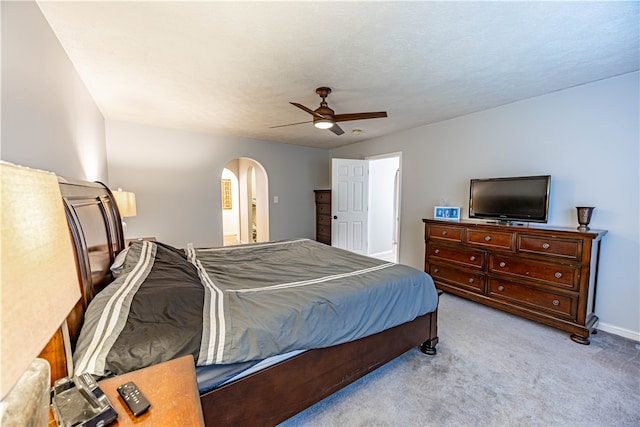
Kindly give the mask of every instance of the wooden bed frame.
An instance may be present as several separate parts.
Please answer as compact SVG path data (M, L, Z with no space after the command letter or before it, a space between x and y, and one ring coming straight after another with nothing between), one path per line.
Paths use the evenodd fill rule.
M425 354L435 355L437 341L437 310L412 321L359 340L327 348L311 350L201 395L201 402L206 425L275 425L291 417L418 345ZM52 382L67 375L68 347L74 348L82 324L84 311L94 295L113 279L109 268L117 254L125 247L120 216L109 189L102 184L59 178L60 184L72 236L77 252L78 271L82 292L82 298L67 319L68 334L61 329L52 339L41 355L52 364Z

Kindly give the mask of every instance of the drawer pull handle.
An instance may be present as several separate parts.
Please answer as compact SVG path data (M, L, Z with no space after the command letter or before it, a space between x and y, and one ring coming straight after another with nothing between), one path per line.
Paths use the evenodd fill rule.
M439 254L440 253L440 249L436 249L434 252L435 254Z
M485 236L484 240L488 242L491 241L491 236Z
M504 285L503 287L502 285L498 287L499 292L500 291L504 291L505 287L504 289Z
M440 270L437 268L435 268L434 271L434 273L437 273L435 274L439 273Z
M560 303L559 300L555 299L552 302L552 304L555 306L559 306Z
M542 246L543 249L548 249L550 246L550 244L548 243L544 243Z
M476 257L474 256L470 256L470 261L475 261L476 259Z
M442 235L446 236L448 233L446 230L443 230L442 233Z
M470 284L473 284L475 280L473 279L475 278L469 278L468 281Z
M504 262L500 262L499 265L500 267L504 268L506 265L506 263Z
M563 276L561 272L556 272L554 275L555 277L559 279L563 277L561 276Z

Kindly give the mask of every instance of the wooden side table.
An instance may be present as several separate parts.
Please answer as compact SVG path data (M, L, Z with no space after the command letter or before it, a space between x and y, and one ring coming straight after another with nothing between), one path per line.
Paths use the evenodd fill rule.
M163 363L100 381L98 384L110 401L118 415L118 420L110 426L160 426L165 427L204 426L204 422L197 385L193 357L189 355ZM117 387L132 380L151 405L150 409L138 417L134 417L118 393ZM49 426L56 425L54 420Z

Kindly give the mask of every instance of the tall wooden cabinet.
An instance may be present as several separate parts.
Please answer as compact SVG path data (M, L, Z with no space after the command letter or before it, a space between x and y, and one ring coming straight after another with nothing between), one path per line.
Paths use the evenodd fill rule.
M425 226L425 271L432 276L438 289L570 332L572 341L589 345L589 337L597 325L598 319L594 312L600 244L606 230L579 231L575 229L532 225L524 226L507 226L466 221L457 222L423 219Z
M315 195L316 213L316 241L330 245L331 245L331 225L332 221L331 214L331 190L314 190Z

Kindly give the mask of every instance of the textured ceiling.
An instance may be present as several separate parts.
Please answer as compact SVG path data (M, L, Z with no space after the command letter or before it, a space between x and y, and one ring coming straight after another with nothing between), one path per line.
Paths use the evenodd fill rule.
M64 2L40 1L40 7L106 119L128 121L152 125L325 148L333 148L637 70L639 66L639 2L613 2L205 2ZM323 85L334 89L327 101L337 114L387 110L389 118L340 123L346 134L339 136L308 124L269 129L274 126L311 120L311 116L288 103L293 100L315 110L321 102L314 89ZM363 130L354 136L353 129Z

